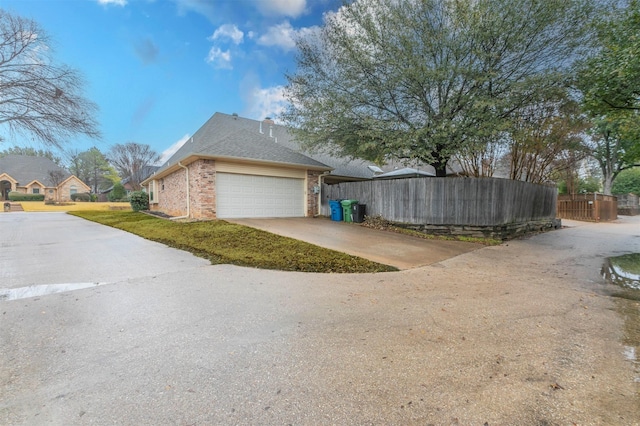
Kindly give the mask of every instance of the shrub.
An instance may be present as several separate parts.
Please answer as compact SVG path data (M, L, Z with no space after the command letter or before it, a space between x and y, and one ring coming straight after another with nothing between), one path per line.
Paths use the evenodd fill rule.
M87 193L76 193L71 195L70 197L72 201L82 201L87 202L91 201L91 194Z
M122 184L121 183L117 183L115 184L114 184L112 189L109 193L107 197L110 202L115 202L119 201L126 200L127 197L126 190Z
M8 197L10 201L44 201L46 195L42 194L27 194L14 191L10 192L9 191Z
M143 191L135 191L130 194L130 203L133 211L149 210L149 198L147 193Z
M613 183L612 192L614 194L622 194L633 193L640 196L640 167L630 168L619 173Z

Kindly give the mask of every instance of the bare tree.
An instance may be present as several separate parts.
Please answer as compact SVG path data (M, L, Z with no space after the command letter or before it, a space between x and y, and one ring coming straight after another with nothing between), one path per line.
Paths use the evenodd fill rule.
M48 36L36 22L12 15L0 8L0 124L8 126L9 131L28 134L48 146L61 147L69 137L80 134L95 138L100 138L96 119L97 105L82 96L83 80L78 72L64 64L58 65L53 62Z
M462 148L460 152L452 157L460 167L466 176L481 177L492 177L499 165L500 159L504 156L507 149L506 143L500 140L496 141L491 140L487 142L481 140L476 143L470 144Z
M55 169L53 170L49 170L48 173L49 178L56 188L67 176L67 173L60 169Z
M53 170L49 170L48 173L49 178L51 182L57 188L64 180L67 176L68 174L64 171L60 169L55 169ZM58 194L57 193L59 199L59 192Z
M159 161L160 155L152 149L149 145L132 142L128 142L124 144L117 144L112 147L109 154L109 160L120 174L123 180L128 178L131 185L134 190L141 190L140 182L146 178L148 174L148 168Z
M561 93L550 97L542 97L538 102L516 112L509 134L508 153L506 157L510 164L510 179L537 183L551 182L553 174L568 166L564 159L570 151L582 151L581 144L586 124L581 117L580 112L576 103L564 97L565 93Z

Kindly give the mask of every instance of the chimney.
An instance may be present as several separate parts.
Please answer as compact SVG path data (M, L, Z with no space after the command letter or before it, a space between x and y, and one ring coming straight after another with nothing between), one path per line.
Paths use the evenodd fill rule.
M273 138L273 128L274 122L270 117L266 117L260 125L260 133L263 133L262 125L264 122L264 124L269 126L269 137Z

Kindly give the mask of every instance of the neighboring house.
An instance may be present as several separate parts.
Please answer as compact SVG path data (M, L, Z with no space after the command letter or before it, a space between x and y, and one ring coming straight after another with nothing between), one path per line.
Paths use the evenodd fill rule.
M141 174L140 172L141 181L143 181L157 171L161 167L157 166L153 166L149 165L141 168ZM121 183L124 187L128 195L129 194L136 190L131 182L131 178L127 177L127 178L122 179Z
M48 158L32 156L9 155L0 158L0 200L8 200L8 194L12 191L31 194L44 194L45 200L62 201L69 201L74 193L90 192L90 187L68 171L60 167Z
M220 113L216 113L159 169L142 183L150 194L150 209L162 212L175 217L208 218L277 217L296 217L313 216L319 213L321 184L370 179L376 174L365 161L339 159L326 154L310 154L301 149L284 126L278 125L269 119L258 121Z
M143 181L146 179L159 169L159 166L144 166L142 170L141 176ZM122 179L121 183L125 189L127 196L135 190L133 186L130 181L129 177ZM98 201L108 201L108 195L113 189L113 185L108 188L100 191L99 190Z
M410 178L431 177L435 177L435 174L420 170L412 168L403 168L380 174L378 174L372 178L375 179L403 179Z

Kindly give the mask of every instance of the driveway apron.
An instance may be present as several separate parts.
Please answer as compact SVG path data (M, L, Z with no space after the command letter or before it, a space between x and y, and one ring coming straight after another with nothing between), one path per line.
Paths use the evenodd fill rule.
M395 267L402 270L420 267L436 263L483 247L478 244L455 241L432 240L368 228L354 223L339 222L320 218L275 218L271 219L233 219L227 221L260 229L273 233L308 242L313 244Z

